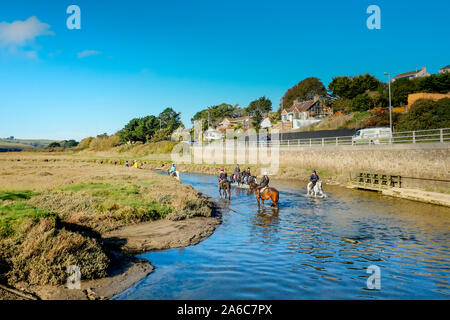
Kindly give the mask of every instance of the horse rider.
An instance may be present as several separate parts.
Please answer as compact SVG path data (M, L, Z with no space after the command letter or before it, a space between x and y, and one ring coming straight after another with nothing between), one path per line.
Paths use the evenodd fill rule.
M312 183L312 187L310 188L314 188L315 185L319 179L319 177L316 171L317 170L313 170L312 174L310 178L310 182Z
M251 171L249 166L244 172L245 172L245 181L248 185L249 178L251 177Z
M240 169L238 164L237 164L234 170L234 180L239 181L240 181Z
M261 190L266 189L264 188L268 187L269 183L270 180L268 176L268 172L266 170L263 175L262 179L260 183L257 187L258 192L260 195L261 191Z
M220 187L221 186L223 182L227 180L227 174L224 168L221 168L220 171L218 179L218 183Z
M247 182L248 178L247 180L247 170L244 170L242 173L241 178L242 176L243 182Z
M176 166L173 162L169 172L169 175L173 175L171 174L175 173L176 169Z

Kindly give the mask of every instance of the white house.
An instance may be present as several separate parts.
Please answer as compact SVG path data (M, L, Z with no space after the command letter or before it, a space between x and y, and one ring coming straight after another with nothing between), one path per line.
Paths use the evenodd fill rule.
M272 124L269 118L268 114L264 114L264 118L260 124L261 128L271 128L272 126Z
M439 74L441 74L445 73L450 72L450 65L446 65L448 66L443 67L440 69L439 70Z
M393 82L399 79L405 78L409 80L422 77L430 76L430 73L428 73L426 67L422 67L421 69L404 73L397 75L392 79Z

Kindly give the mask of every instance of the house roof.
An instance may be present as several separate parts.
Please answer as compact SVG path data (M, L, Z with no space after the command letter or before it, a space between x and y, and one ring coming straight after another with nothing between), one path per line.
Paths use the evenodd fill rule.
M450 65L448 65L443 67L439 70L448 69L450 68Z
M225 117L222 121L221 123L222 123L226 120L227 120L232 123L241 122L247 120L251 120L251 117L249 116L245 116L243 117L233 118L229 117Z
M399 74L394 77L393 79L396 79L405 77L415 75L421 71L422 70L415 70L417 71L412 71L404 73Z
M320 102L319 101L312 99L313 100L301 101L297 101L299 100L294 101L293 105L289 108L283 110L283 113L302 112L309 110L316 102Z

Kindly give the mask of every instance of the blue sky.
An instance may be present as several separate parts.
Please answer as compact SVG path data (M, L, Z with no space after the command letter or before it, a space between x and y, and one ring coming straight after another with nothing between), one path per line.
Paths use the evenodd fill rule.
M249 102L264 95L271 99L276 110L284 91L308 76L318 77L327 85L334 76L370 73L383 80L385 71L395 74L426 66L429 72L437 73L439 68L450 63L449 22L450 2L433 0L384 1L378 0L313 1L177 0L171 1L135 0L121 1L47 0L33 1L0 1L0 138L13 135L19 138L80 139L105 132L111 134L122 128L131 118L158 113L169 106L180 112L185 125L190 126L190 118L200 109L224 102L245 107ZM381 8L381 30L370 30L366 27L367 7L374 4ZM81 30L67 30L67 6L75 4L81 8Z

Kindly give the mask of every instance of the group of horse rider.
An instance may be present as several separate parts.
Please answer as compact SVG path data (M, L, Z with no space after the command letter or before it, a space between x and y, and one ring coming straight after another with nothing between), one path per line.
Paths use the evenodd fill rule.
M233 181L243 181L240 179L243 179L245 183L249 184L249 179L252 175L249 167L241 173L241 170L238 164L237 164L234 170L234 174L232 178ZM269 186L270 179L267 171L265 171L261 180L257 187L259 192L265 188ZM218 184L220 185L227 181L228 181L228 174L223 166L220 170L218 178ZM320 179L316 171L317 170L313 170L310 178L311 188L313 188L319 179ZM169 175L175 174L176 170L176 165L173 163L169 171Z
M232 178L233 181L242 181L241 178L244 178L245 183L248 183L248 180L251 175L249 166L241 175L241 171L239 165L237 164L234 170L234 174ZM270 179L267 171L263 173L263 176L257 188L260 191L269 185ZM218 181L219 185L228 180L228 175L225 168L221 167L219 172ZM310 179L311 187L313 188L319 180L319 176L315 170L313 170Z
M233 181L242 181L242 178L245 183L249 184L249 178L253 176L252 175L249 167L241 173L241 170L238 164L237 164L234 171L232 178ZM257 188L259 192L266 187L268 187L270 179L269 178L268 173L267 171L263 173L263 176L260 183L258 184ZM221 167L220 170L218 178L218 184L220 185L224 183L224 182L228 180L228 175L225 169L226 168Z

